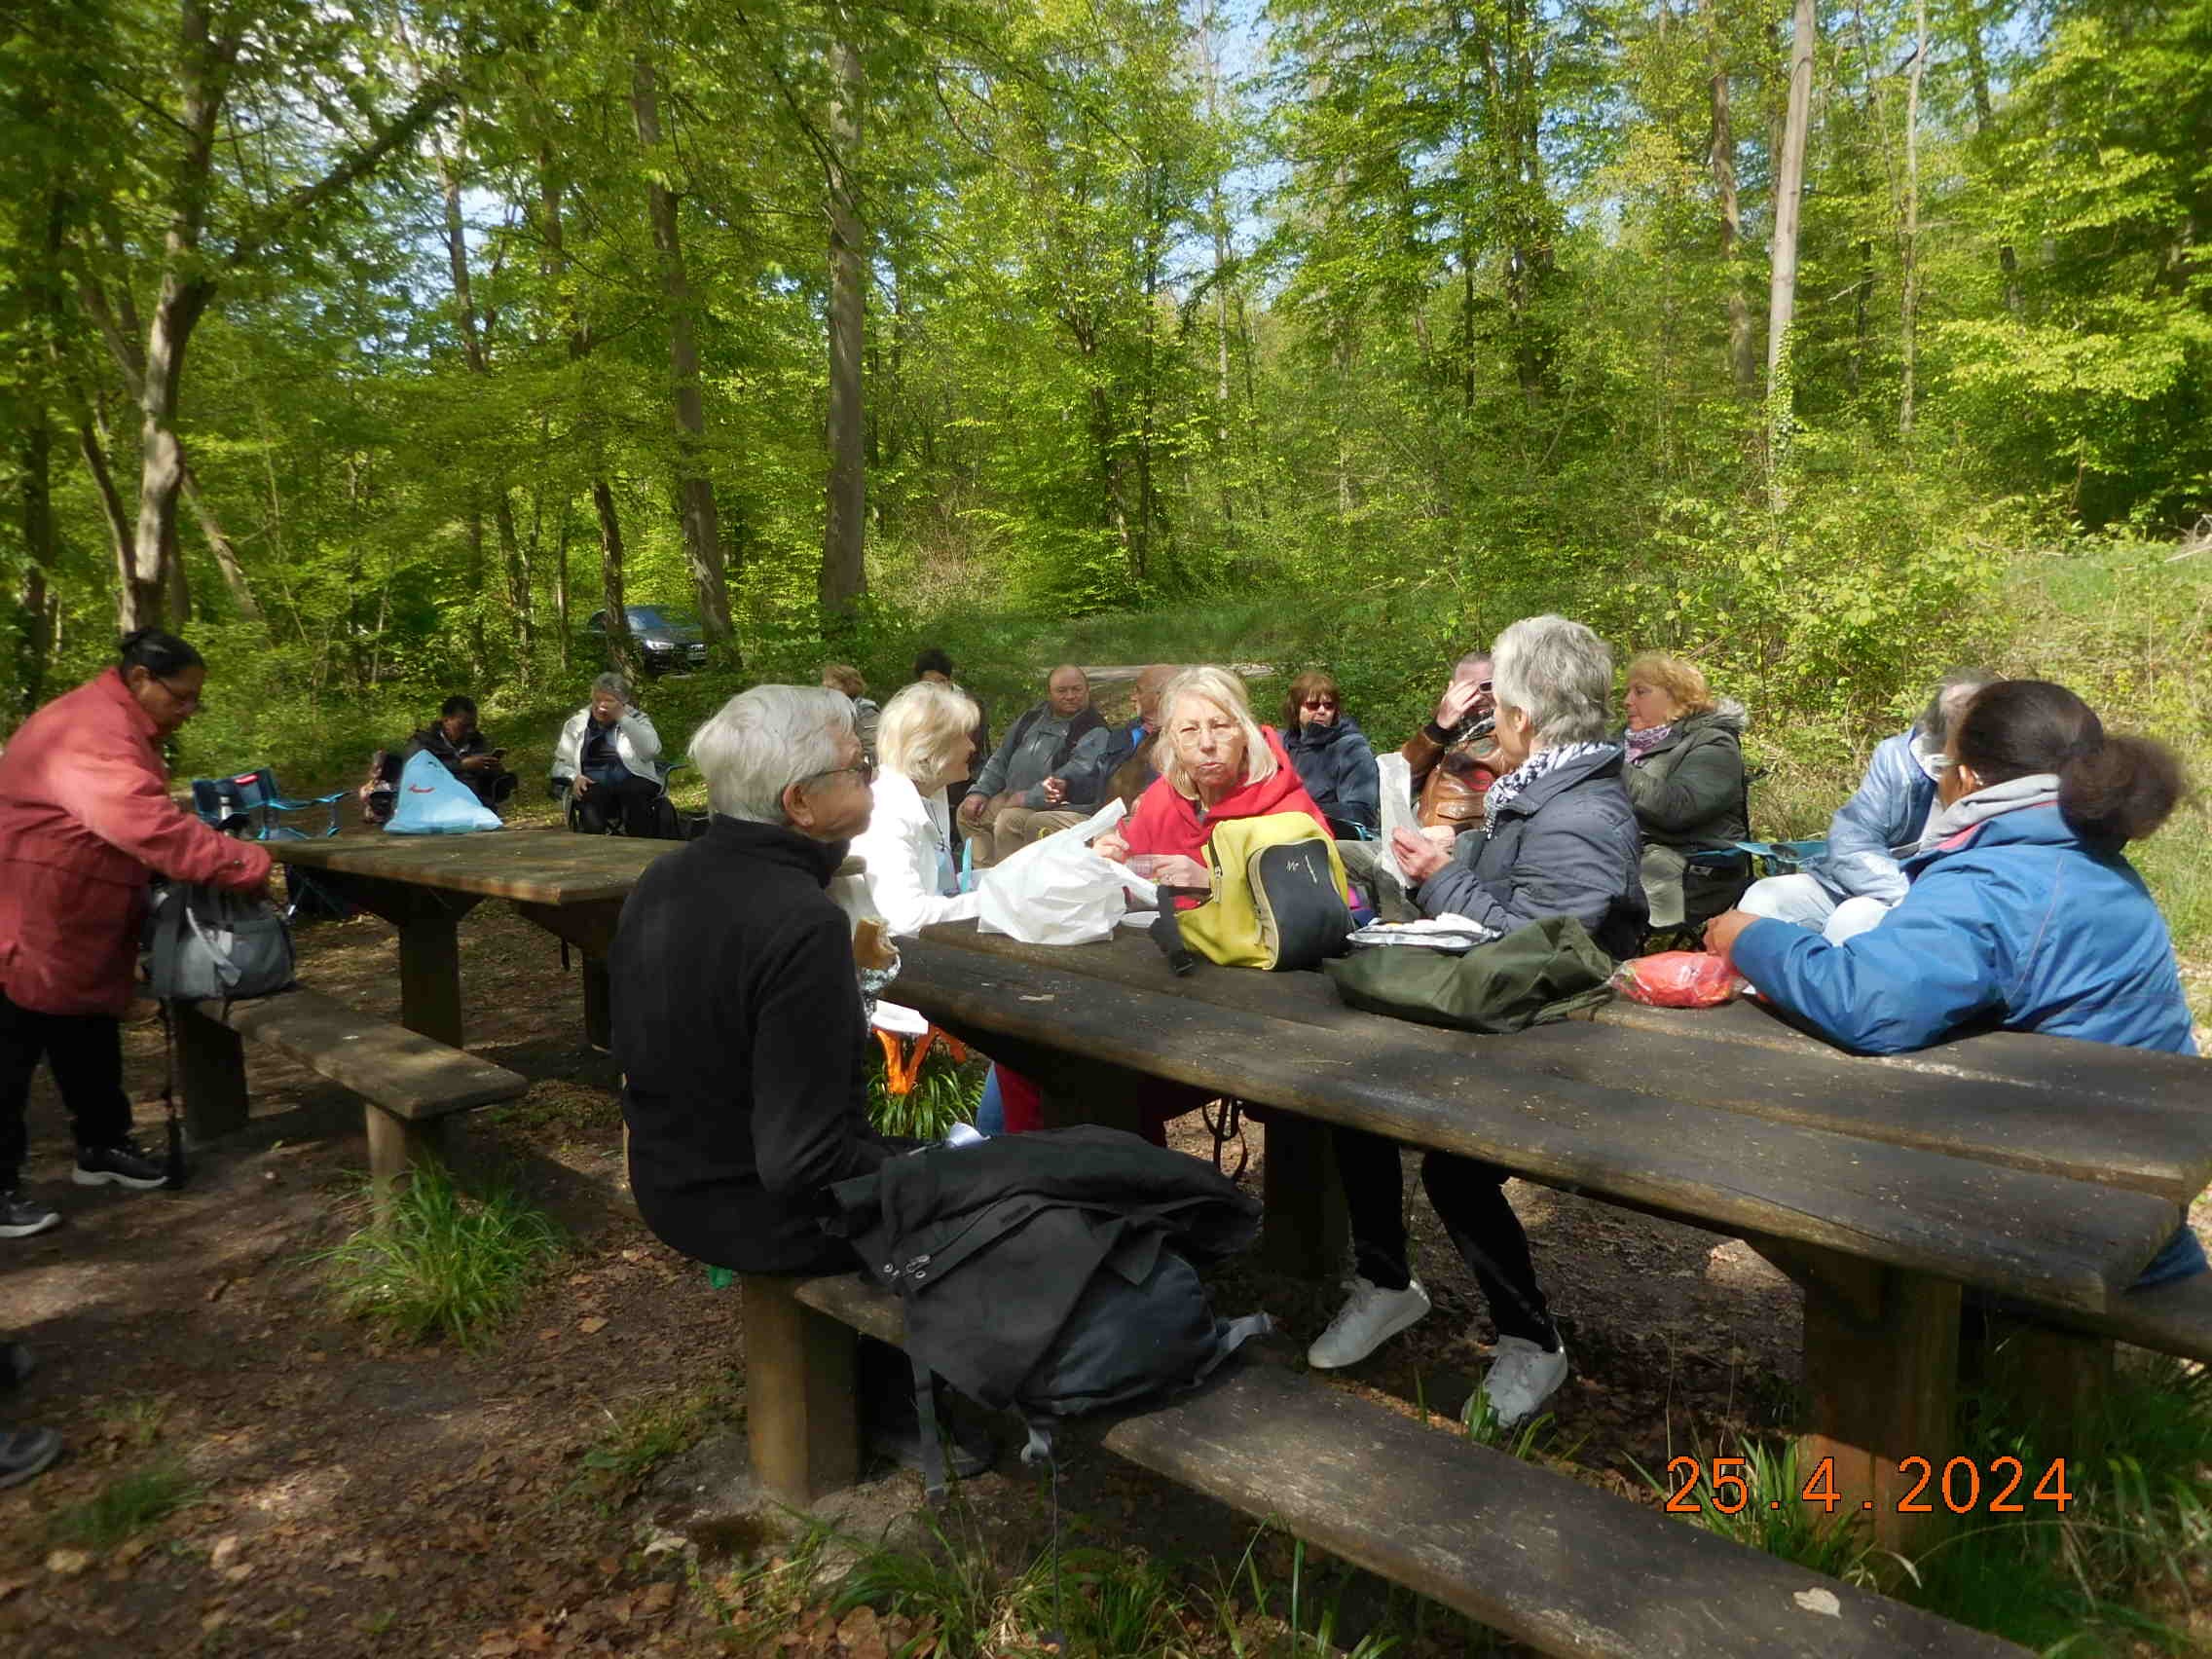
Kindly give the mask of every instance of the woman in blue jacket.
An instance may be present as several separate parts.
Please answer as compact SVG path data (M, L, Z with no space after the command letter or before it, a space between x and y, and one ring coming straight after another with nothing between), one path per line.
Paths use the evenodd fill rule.
M1868 1053L1891 1053L1927 1047L1968 1022L2187 1054L2197 1052L2167 927L2122 847L2163 825L2186 788L2179 764L2165 749L2144 738L2108 736L2094 712L2067 688L2045 682L2011 680L1979 690L1952 729L1936 786L1940 806L1916 853L1904 862L1908 893L1876 928L1835 945L1809 929L1733 909L1709 924L1706 942L1779 1008L1796 1014L1843 1047ZM2137 1282L2154 1285L2205 1270L2204 1250L2185 1224Z
M1341 835L1354 826L1372 834L1380 829L1380 785L1378 761L1369 741L1353 719L1342 712L1341 693L1331 675L1309 670L1294 679L1285 703L1281 728L1287 752L1303 785Z

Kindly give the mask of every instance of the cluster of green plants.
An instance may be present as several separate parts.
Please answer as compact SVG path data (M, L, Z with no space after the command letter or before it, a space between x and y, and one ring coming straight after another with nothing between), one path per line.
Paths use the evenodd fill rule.
M566 1247L564 1235L553 1220L503 1182L467 1193L444 1166L432 1163L419 1165L385 1213L336 1245L308 1258L325 1270L332 1301L343 1314L365 1321L388 1341L419 1342L439 1338L465 1348L486 1344Z

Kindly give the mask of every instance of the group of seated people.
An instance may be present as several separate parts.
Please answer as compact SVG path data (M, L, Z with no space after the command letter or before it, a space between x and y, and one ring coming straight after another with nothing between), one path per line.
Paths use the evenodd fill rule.
M1332 831L1363 804L1359 737L1326 677L1301 677L1279 731L1258 723L1241 681L1220 667L1148 671L1137 719L1118 731L1091 718L1081 671L1064 667L977 775L968 810L949 807L949 788L972 769L980 707L945 676L905 686L881 709L876 766L864 756L850 700L836 691L762 686L732 699L693 741L717 817L702 842L651 867L626 909L615 947L615 1051L627 1074L635 1186L645 1219L681 1249L745 1272L820 1271L845 1248L814 1228L824 1188L887 1154L866 1116L861 1009L846 917L824 892L849 842L866 858L869 898L895 933L914 933L957 904L955 828L978 843L1015 811L1014 845L1110 788L1114 772L1157 767L1124 821L1093 843L1108 860L1140 859L1163 886L1207 888L1206 840L1222 821L1301 812ZM2192 1026L2164 921L2121 849L2164 823L2184 790L2179 765L2156 743L2110 734L2078 695L2051 682L1952 674L1911 728L1884 743L1808 872L1759 882L1706 924L1703 939L1772 1003L1859 1052L1898 1052L1973 1026L1998 1026L2193 1054ZM1430 722L1405 746L1417 821L1387 842L1402 885L1365 840L1339 838L1348 866L1404 915L1461 915L1499 931L1569 915L1616 959L1640 953L1655 915L1692 916L1703 900L1688 853L1745 837L1740 712L1714 702L1695 669L1664 656L1631 662L1626 728L1611 719L1612 655L1589 627L1556 615L1524 619L1458 664ZM1527 1420L1562 1383L1569 1363L1497 1166L1430 1151L1423 1186L1489 1304L1499 1341L1483 1391L1502 1424ZM1339 1127L1334 1138L1355 1249L1350 1295L1308 1353L1317 1368L1354 1364L1430 1310L1409 1250L1397 1147L1385 1138ZM2185 1226L2142 1275L2148 1285L2204 1270L2203 1249Z

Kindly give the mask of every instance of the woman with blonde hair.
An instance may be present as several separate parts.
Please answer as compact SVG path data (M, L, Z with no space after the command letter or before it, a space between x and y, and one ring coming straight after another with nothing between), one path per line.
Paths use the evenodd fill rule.
M865 860L870 900L895 934L912 935L928 924L969 913L958 888L947 784L967 778L974 747L971 733L979 716L974 699L950 684L921 680L899 690L883 710L878 726L873 816L866 830L854 840L851 851Z
M1747 787L1741 741L1747 718L1740 704L1715 699L1702 671L1684 659L1648 650L1632 659L1627 675L1628 724L1622 736L1628 761L1623 776L1644 840L1641 872L1653 929L1701 923L1732 904L1744 890L1745 873L1691 871L1687 860L1692 853L1728 848L1749 836Z
M1146 791L1121 830L1098 838L1096 851L1118 861L1149 856L1151 877L1168 886L1204 889L1211 885L1204 850L1215 827L1224 820L1304 811L1327 833L1328 822L1301 782L1276 732L1257 723L1242 681L1225 669L1209 665L1185 670L1168 682L1161 698L1161 739L1155 749L1161 775Z

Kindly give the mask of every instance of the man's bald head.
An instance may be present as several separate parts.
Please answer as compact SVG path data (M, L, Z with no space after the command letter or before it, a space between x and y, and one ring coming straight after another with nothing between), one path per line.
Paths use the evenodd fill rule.
M1160 699L1166 685L1178 671L1175 665L1156 663L1143 668L1135 682L1134 688L1139 716L1147 727L1156 727L1158 723Z

